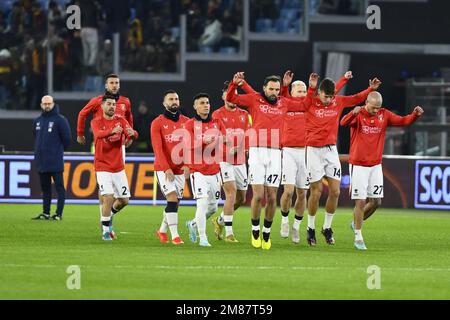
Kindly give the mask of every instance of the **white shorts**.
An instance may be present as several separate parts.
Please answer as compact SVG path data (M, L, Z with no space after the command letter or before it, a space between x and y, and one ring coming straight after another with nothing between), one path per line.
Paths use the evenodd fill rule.
M306 165L305 160L305 148L296 148L284 147L282 150L282 176L281 185L295 185L296 188L309 189L309 177L307 173Z
M367 167L349 164L349 168L351 183L351 199L357 199L364 200L368 198L383 198L383 177L382 166L381 164L371 167Z
M241 190L246 191L248 188L248 184L247 169L245 164L239 165L233 165L229 163L225 162L220 162L220 171L222 182L223 183L234 181L236 185L237 190Z
M121 171L116 173L104 172L96 172L97 181L101 195L111 195L113 194L115 198L130 198L130 191L126 174L124 169Z
M341 165L337 149L335 145L329 145L331 146L318 147L314 147L308 146L306 149L306 165L307 169L310 179L310 183L316 182L321 180L325 176L337 180L341 181Z
M161 191L164 195L166 198L169 193L176 192L177 196L178 199L182 199L184 190L185 179L183 174L181 175L175 175L175 180L172 182L167 181L166 178L165 172L161 171L157 171L156 174L159 186L160 186Z
M215 201L216 203L221 197L221 185L220 178L219 174L211 175L204 175L199 172L195 172L190 174L190 178L193 195L194 199L207 198L210 203Z
M269 187L274 187L278 188L280 184L281 178L281 150L272 148L260 147L250 147L249 152L249 180L251 185L263 185Z

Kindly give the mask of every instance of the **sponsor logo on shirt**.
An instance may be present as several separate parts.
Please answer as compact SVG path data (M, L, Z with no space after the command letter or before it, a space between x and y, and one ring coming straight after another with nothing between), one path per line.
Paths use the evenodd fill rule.
M120 104L119 106L124 113L126 109L126 108L125 104Z
M282 115L282 110L280 108L276 107L272 107L268 105L260 105L259 107L260 111L266 114Z
M335 117L338 116L338 112L336 110L332 109L318 109L316 110L315 111L315 116L319 118Z
M365 134L380 134L382 132L382 128L378 127L374 127L368 126L363 125L362 128L362 133Z
M303 115L305 113L303 112L290 112L292 111L286 113L287 115L292 117L297 116Z
M183 140L182 139L183 135L179 134L172 133L164 136L166 142L171 143L175 142L179 142Z

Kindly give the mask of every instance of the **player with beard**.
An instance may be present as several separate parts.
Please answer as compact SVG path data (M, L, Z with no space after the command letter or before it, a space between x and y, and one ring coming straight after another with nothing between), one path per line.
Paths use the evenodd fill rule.
M305 154L306 145L305 112L287 112L286 116L284 120L282 135L282 178L283 192L280 203L282 218L280 230L280 234L282 238L289 238L289 212L293 196L295 189L296 199L294 206L295 212L294 222L292 226L291 237L293 243L298 244L300 240L299 230L300 226L306 206L306 195L309 188L308 174L306 169ZM283 82L282 95L286 97L305 98L307 94L307 87L304 82L298 80L292 83L291 90L289 94L289 85L293 78L293 73L289 70L284 74ZM353 76L351 71L347 71L336 83L336 92L339 92Z
M254 248L271 249L270 230L276 209L276 200L277 192L281 179L281 163L280 134L286 112L304 110L306 105L311 102L311 94L303 101L296 100L279 96L281 88L281 79L277 76L269 76L264 80L263 92L240 95L236 93L237 86L244 80L244 72L237 72L228 88L226 100L239 106L244 106L249 111L253 122L252 127L249 131L249 182L252 186L253 196L251 205L252 217L252 232L251 241ZM262 241L260 235L260 217L263 201L266 194L266 200L265 215Z
M125 139L135 139L139 136L136 131L132 129L128 122L121 116L115 114L116 100L114 96L106 95L102 97L102 106L103 113L102 117L96 117L91 122L91 126L93 131L95 142L95 146L94 165L100 193L103 199L103 203L101 219L103 240L109 241L114 239L111 234L111 219L113 214L110 208L117 207L123 208L128 204L130 196L130 191L126 174L125 175L122 147Z
M131 102L127 97L121 96L119 92L120 88L120 80L118 75L114 74L108 74L105 78L105 95L112 96L117 100L116 103L115 114L121 116L126 119L130 126L133 127L133 118L131 110ZM93 119L99 118L103 117L102 102L103 95L99 95L91 99L85 107L79 112L77 122L77 142L82 145L86 145L85 132L85 122L88 116L92 115ZM115 202L111 208L112 216L118 213L122 208L119 202ZM123 159L125 162L125 148L131 145L133 139L124 138L124 144L122 148L123 155ZM102 214L103 200L99 189L99 202L100 214ZM110 226L111 232L111 237L114 238L115 234L112 227L112 220Z
M303 111L305 111L306 123L306 165L310 181L310 195L308 199L308 217L307 240L308 244L312 246L316 245L315 230L315 218L323 188L322 178L325 177L327 181L329 190L325 208L325 221L322 229L322 233L326 241L330 245L334 245L335 242L331 225L337 206L340 193L341 167L340 161L336 145L340 115L345 108L350 107L365 101L370 92L377 90L382 82L376 78L369 80L369 87L363 91L351 96L342 96L336 95L336 89L334 81L328 78L324 79L320 84L317 97L314 95L319 76L313 73L310 79L310 85L307 95L312 96L312 100ZM291 98L297 100L302 98Z
M169 90L164 93L163 99L164 113L155 119L151 125L151 140L155 156L155 169L158 181L161 191L167 199L167 204L163 214L163 220L159 229L156 233L161 243L167 243L168 239L167 232L169 227L173 245L179 245L184 243L181 239L178 233L178 212L179 200L183 197L186 169L181 162L175 161L172 151L182 140L183 136L180 131L183 126L189 119L180 113L180 102L178 94L174 90ZM182 154L177 156L182 159ZM178 164L173 163L178 162Z

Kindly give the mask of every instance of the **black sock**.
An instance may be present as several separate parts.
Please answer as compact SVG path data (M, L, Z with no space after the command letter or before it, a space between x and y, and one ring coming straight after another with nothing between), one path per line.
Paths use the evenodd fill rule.
M283 217L288 217L289 215L289 211L285 212L281 210L281 213Z
M296 213L295 218L295 219L301 221L303 218L303 216L298 216Z
M109 228L110 224L110 220L106 221L102 221L102 225L104 226L108 226Z
M264 227L270 229L272 224L272 221L267 221L269 220L264 219ZM268 241L270 237L270 232L264 232L263 230L263 237L264 241Z
M259 237L260 232L259 228L260 224L260 219L252 219L251 222L252 222L252 226L258 227L258 230L252 230L252 232L254 239L258 239Z
M113 215L119 212L121 210L117 210L113 207L115 206L112 206L111 211Z

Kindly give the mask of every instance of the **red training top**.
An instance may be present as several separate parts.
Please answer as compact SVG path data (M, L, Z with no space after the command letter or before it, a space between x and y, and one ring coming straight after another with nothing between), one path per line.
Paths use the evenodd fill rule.
M180 115L177 121L170 119L163 115L159 115L151 124L151 140L155 157L155 161L154 165L156 171L166 171L171 168L174 174L178 175L183 173L182 168L183 164L182 159L182 154L176 154L172 155L172 150L182 142L184 136L182 131L183 129L183 125L190 119L184 115Z
M206 120L202 120L198 115L190 119L183 125L189 135L189 141L186 141L191 153L185 156L185 163L189 166L191 173L199 172L205 175L213 175L219 173L220 169L220 163L223 157L222 156L221 149L218 145L219 143L223 143L223 138L226 134L226 129L222 121L218 119L214 119L209 116ZM204 140L210 137L214 137L214 141L207 145Z
M287 112L284 121L282 133L282 147L306 147L306 121L304 112ZM343 77L337 81L336 86L336 94L345 86L349 79ZM287 97L291 97L288 86L282 86L282 96ZM300 96L298 99L302 99Z
M131 127L127 121L122 117L115 114L112 120L105 119L103 116L100 118L96 118L91 121L91 125L94 135L95 149L94 164L96 172L102 171L114 173L124 170L124 163L122 149L122 145L126 136L126 138L137 139L138 133L134 130L134 134L131 138L127 133L126 129ZM113 134L112 131L114 127L123 127L123 132Z
M245 152L248 148L246 136L246 132L250 127L247 111L237 108L233 110L229 110L224 106L213 112L212 117L214 119L222 120L223 123L226 129L226 134L230 142L226 144L226 148L223 148L223 161L228 163L227 159L232 159L230 163L234 165L240 165L245 163ZM231 148L238 148L238 152L233 155L230 153Z
M382 163L382 156L384 148L386 131L388 126L408 126L417 120L420 117L414 112L404 117L399 116L386 109L382 108L378 111L376 115L370 115L364 107L356 116L353 111L344 116L341 121L341 126L351 126L351 132L350 155L349 163L361 166L374 166Z
M256 137L250 136L250 147L259 147L280 148L281 131L283 126L283 122L286 112L291 111L298 111L305 110L307 105L310 103L312 95L306 98L301 100L293 98L279 97L275 103L271 104L259 93L242 94L236 94L237 85L231 80L227 93L226 100L248 109L252 119L252 130L255 130Z
M101 107L102 99L104 95L100 95L91 99L85 107L80 111L78 115L77 126L77 136L84 136L85 126L85 122L87 118L90 114L93 114L93 119L99 117L103 117L103 111ZM119 115L126 119L132 128L133 126L133 118L131 110L131 104L130 100L126 97L120 96L116 103L115 114Z

